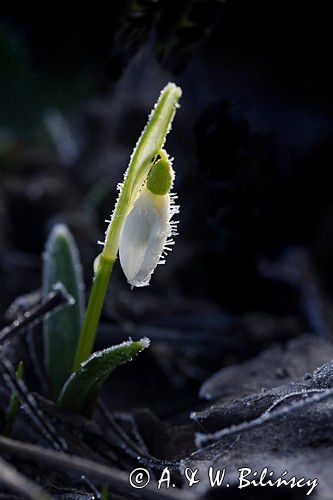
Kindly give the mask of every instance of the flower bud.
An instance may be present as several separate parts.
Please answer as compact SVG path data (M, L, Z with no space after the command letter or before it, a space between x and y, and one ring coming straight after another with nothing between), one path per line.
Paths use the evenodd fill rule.
M152 274L158 264L165 264L164 256L174 242L170 237L175 234L175 226L177 222L170 222L173 215L179 212L179 207L174 204L175 195L170 195L169 191L172 185L174 175L168 157L164 156L153 167L147 181L147 185L141 191L132 209L126 218L120 236L119 254L121 265L129 283L134 287L140 287L148 285Z
M170 190L173 184L174 177L174 173L170 162L167 156L163 156L158 160L152 168L148 176L147 181L147 189L156 195L164 195L170 192Z

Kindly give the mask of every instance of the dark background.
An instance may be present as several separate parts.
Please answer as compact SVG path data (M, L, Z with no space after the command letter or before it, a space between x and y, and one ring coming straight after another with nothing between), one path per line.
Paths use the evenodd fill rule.
M105 324L125 328L138 325L202 331L223 329L252 315L273 319L293 318L302 330L322 334L330 327L323 303L330 303L333 290L333 187L331 179L333 152L332 134L333 118L332 35L329 2L268 2L231 0L224 2L206 0L182 2L153 1L119 2L71 13L51 5L46 10L16 9L3 4L0 26L0 305L3 314L13 298L39 288L41 279L41 254L50 227L59 220L68 224L75 236L81 253L88 288L92 277L92 263L97 251L96 240L101 239L116 196L116 185L121 179L133 147L162 86L172 80L183 88L183 98L167 143L168 152L175 157L176 186L181 205L180 232L174 252L156 272L148 289L130 292L118 266L114 274L104 314ZM205 375L221 364L222 354L218 361L204 362ZM185 376L199 381L202 372ZM243 358L253 353L250 348L238 357Z

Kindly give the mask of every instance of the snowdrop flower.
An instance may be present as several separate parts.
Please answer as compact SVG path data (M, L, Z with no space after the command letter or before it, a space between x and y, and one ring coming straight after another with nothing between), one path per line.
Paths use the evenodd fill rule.
M178 221L171 221L173 215L179 212L179 208L175 203L176 196L170 193L174 178L174 173L169 158L163 149L160 153L160 159L153 165L145 185L140 192L131 210L127 216L121 231L119 250L120 262L129 284L133 287L142 287L148 285L157 264L164 264L166 254L174 243L172 236L176 234L176 225Z

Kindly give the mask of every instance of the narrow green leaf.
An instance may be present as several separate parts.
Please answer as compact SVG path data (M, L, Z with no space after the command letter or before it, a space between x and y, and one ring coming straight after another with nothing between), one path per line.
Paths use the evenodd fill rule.
M83 294L84 289L79 254L74 240L66 225L58 224L52 230L46 244L46 249L43 256L43 292L44 296L51 291L53 285L57 282L62 283L75 302L71 307L65 308L55 313L44 321L43 325L44 343L44 360L53 396L57 398L65 382L71 373L75 353L83 318L84 299Z
M13 391L10 398L8 409L6 414L5 423L4 436L10 436L13 427L16 420L18 411L20 406L20 399L19 394L15 391ZM22 380L24 373L23 363L21 360L16 371L16 376L17 380Z
M80 366L78 370L73 373L67 381L63 388L59 398L59 404L64 409L89 415L101 385L114 369L123 364L133 359L134 356L149 346L150 342L148 338L144 338L139 341L126 341L118 345L94 353L84 362Z

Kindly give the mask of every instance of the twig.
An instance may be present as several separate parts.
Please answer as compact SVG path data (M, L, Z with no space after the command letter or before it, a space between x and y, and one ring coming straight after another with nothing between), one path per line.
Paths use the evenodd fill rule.
M10 361L4 358L3 363L3 378L11 390L15 390L20 396L21 403L23 408L39 432L55 450L66 451L68 447L64 439L58 437L56 429L44 415L37 403L33 395L28 390L23 380L17 380L14 369ZM95 496L95 498L100 498L100 495L94 484L85 476L81 475L82 481L91 489Z
M57 433L51 424L47 421L32 395L28 390L23 380L18 380L16 376L15 371L10 361L3 358L2 363L3 377L6 383L12 392L16 391L20 398L22 406L37 428L54 448L60 450L66 449L66 446L64 442L58 438Z
M178 469L178 463L175 461L164 460L158 459L146 453L130 439L101 402L99 402L98 405L101 412L103 416L112 430L120 441L120 445L121 449L125 451L128 455L135 459L141 464L152 468L159 469L163 469L167 467L174 469Z
M57 282L54 286L52 291L39 303L24 313L7 326L0 331L0 345L10 340L27 327L38 323L42 320L44 316L64 305L71 305L73 302L73 298L68 293L63 285Z
M1 471L0 482L9 488L10 490L15 491L33 500L51 500L51 497L39 486L31 480L19 472L10 464L0 457L0 467Z
M62 452L58 452L27 443L0 436L0 449L10 453L21 458L42 464L46 467L50 467L62 470L74 472L99 479L102 483L106 483L118 491L132 495L138 492L130 485L127 473L105 465L73 455L66 454ZM183 490L168 490L164 489L158 490L156 481L150 481L144 489L144 498L148 499L169 500L194 500L194 496L190 493Z

